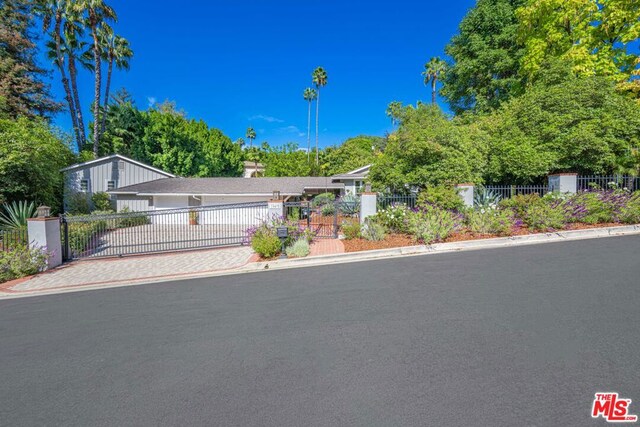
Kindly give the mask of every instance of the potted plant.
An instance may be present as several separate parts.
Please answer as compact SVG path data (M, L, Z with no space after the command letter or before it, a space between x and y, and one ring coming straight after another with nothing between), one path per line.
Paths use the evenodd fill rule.
M196 211L190 211L189 214L189 225L198 225L199 223L199 213Z

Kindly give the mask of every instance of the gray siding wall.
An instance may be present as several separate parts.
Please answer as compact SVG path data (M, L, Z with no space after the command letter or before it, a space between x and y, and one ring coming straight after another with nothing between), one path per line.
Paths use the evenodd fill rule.
M86 193L88 197L97 192L105 192L108 190L107 185L107 181L115 181L115 188L119 188L144 182L165 178L166 176L141 166L123 160L117 159L105 159L104 161L92 164L84 168L65 172L65 207L67 194L81 191L81 180L88 180L88 188Z
M153 203L150 203L150 198L152 201L152 198L144 196L126 195L117 195L116 204L117 208L117 212L121 212L126 206L130 211L134 211L136 212L152 210Z

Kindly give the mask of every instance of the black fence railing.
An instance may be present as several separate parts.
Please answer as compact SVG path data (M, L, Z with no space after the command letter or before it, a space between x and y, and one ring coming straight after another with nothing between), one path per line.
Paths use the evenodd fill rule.
M415 208L416 204L417 196L414 194L404 195L406 194L383 194L378 196L377 202L378 206L378 209L385 209L391 206L398 205L405 205L410 208Z
M4 230L0 230L0 251L6 252L16 247L26 245L29 243L28 238L28 233L26 228L18 228L20 229Z
M594 189L605 189L625 188L631 191L635 191L640 190L640 177L618 175L613 176L578 176L577 181L577 187L578 191L584 191Z
M268 219L268 206L266 202L256 202L226 205L206 206L138 212L75 216L64 216L62 222L63 251L66 259L77 259L128 255L198 249L211 247L241 245L246 243L247 229L257 225Z
M496 195L501 199L507 199L519 195L537 194L542 197L550 191L548 185L488 185L483 187L477 187L473 190L477 195L482 191Z

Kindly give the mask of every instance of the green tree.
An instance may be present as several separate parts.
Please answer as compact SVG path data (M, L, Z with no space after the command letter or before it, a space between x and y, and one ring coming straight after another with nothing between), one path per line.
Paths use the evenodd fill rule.
M58 111L61 107L51 99L48 86L42 81L47 72L38 66L35 58L37 53L36 43L37 39L32 30L33 22L31 2L26 0L3 0L0 9L0 117L16 118L20 116L32 117L41 116L47 116Z
M376 157L380 155L385 142L384 138L373 136L367 136L364 135L350 138L337 147L328 147L324 150L323 163L327 164L326 173L332 175L348 172L373 163Z
M443 82L441 93L448 101L453 112L459 114L467 110L485 112L495 109L504 101L522 93L523 79L519 74L520 60L524 51L523 43L517 43L518 23L515 11L527 0L478 0L475 6L468 12L459 25L459 30L446 47L445 51L452 59Z
M444 61L438 57L432 57L424 66L425 69L422 74L424 78L424 84L426 85L431 84L431 88L432 104L436 105L437 97L437 81L442 79L446 74L447 65L445 61Z
M384 152L375 158L369 177L377 189L405 192L412 188L418 189L437 184L454 184L462 182L481 182L486 166L486 158L488 135L477 124L467 122L459 118L450 119L436 106L419 103L416 107L409 106L397 111L397 117L400 123L398 130L389 136Z
M252 128L254 127L248 127L245 135L248 140L249 138L250 144L250 148L253 147L253 142L255 139L257 135L256 136L256 131Z
M603 76L577 77L564 62L553 61L544 65L542 73L525 94L509 101L491 115L482 119L479 125L491 134L488 160L487 179L494 182L530 182L538 180L553 172L573 172L583 174L612 174L628 155L640 146L640 106L632 100L616 91L614 82Z
M119 90L112 98L111 102L107 107L105 115L106 119L105 130L100 141L100 146L99 155L103 156L116 153L131 157L135 157L134 151L138 149L137 145L141 140L148 122L147 115L137 109L130 95L124 90Z
M326 70L322 67L317 67L312 74L312 81L315 86L317 91L316 108L316 156L316 166L320 165L319 164L319 113L320 93L320 89L326 86L328 82L328 76Z
M263 153L261 160L265 166L265 176L270 177L297 176L310 176L312 171L305 152L299 149L299 146L295 143L288 143L280 147L263 147Z
M26 200L50 206L60 213L62 209L62 176L60 169L69 165L74 162L75 158L64 137L57 134L42 120L30 120L26 118L20 118L16 120L0 119L0 198L7 202Z
M307 143L307 157L309 162L310 156L310 147L311 139L310 135L311 129L311 106L313 101L317 99L317 92L312 88L306 88L303 93L303 97L306 102L307 100L308 106L308 110Z
M637 1L609 0L529 0L516 12L520 22L520 40L524 43L525 51L522 61L522 73L530 79L538 74L546 60L550 58L559 58L569 61L574 72L583 76L602 75L619 82L629 80L636 66L638 55L630 53L630 49L635 48L633 42L640 38L640 8Z

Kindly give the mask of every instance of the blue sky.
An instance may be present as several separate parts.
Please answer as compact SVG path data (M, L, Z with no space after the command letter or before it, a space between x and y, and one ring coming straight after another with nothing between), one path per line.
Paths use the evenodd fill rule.
M328 71L329 83L322 91L320 106L320 146L332 145L359 134L383 135L391 126L384 112L389 102L397 100L407 103L430 99L429 89L423 85L421 75L424 63L432 56L443 55L445 46L474 0L452 0L445 2L413 1L334 1L314 2L298 0L277 1L251 0L224 1L112 0L111 4L120 16L115 31L129 39L135 52L130 71L113 73L112 90L124 87L133 95L138 107L145 108L154 101L173 100L191 118L202 119L234 139L244 136L246 128L251 124L258 132L257 143L266 141L275 146L292 140L306 147L307 106L302 97L303 88L311 85L311 71L321 65ZM86 110L91 101L93 86L91 77L85 73L80 80L82 102ZM58 99L64 99L58 75L54 74L51 79L54 92ZM55 122L64 129L70 128L66 114L60 114Z

